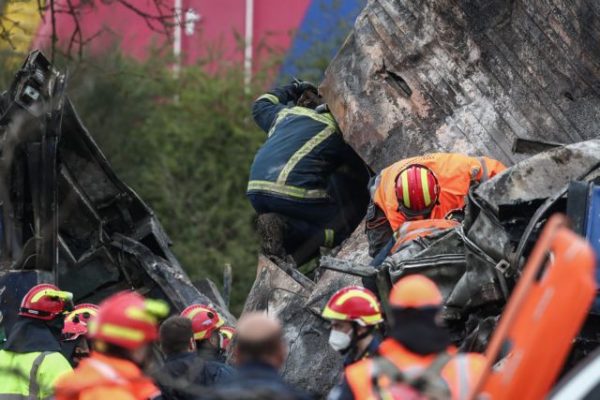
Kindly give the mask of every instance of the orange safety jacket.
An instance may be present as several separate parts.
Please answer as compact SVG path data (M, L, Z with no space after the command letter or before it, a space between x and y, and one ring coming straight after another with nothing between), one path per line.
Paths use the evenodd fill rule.
M408 219L399 209L399 205L395 189L397 175L410 164L417 164L425 166L433 172L437 179L440 191L438 201L432 210L429 219L445 219L448 213L464 207L466 197L472 182L483 182L506 169L502 163L487 157L472 157L457 153L433 153L401 160L382 170L376 179L371 191L374 202L385 214L394 232Z
M442 369L441 376L448 386L452 400L466 400L472 386L476 383L485 364L485 359L482 355L473 353L463 353L454 355ZM417 374L423 371L435 361L438 355L434 354L422 356L411 352L393 339L386 339L379 348L379 354L389 360L399 370L407 374ZM347 367L345 371L346 378L355 400L377 400L380 396L374 391L373 382L373 359L365 359ZM450 348L449 353L454 352L454 348Z
M63 376L57 383L55 389L55 400L142 400L153 399L161 394L150 378L144 375L140 368L130 361L113 357L100 353L94 352L89 358L82 360L78 367L72 372Z
M403 223L400 227L394 234L395 243L390 252L390 254L394 254L405 244L417 238L432 235L460 225L460 223L454 220L438 219L430 219L424 220L410 221Z

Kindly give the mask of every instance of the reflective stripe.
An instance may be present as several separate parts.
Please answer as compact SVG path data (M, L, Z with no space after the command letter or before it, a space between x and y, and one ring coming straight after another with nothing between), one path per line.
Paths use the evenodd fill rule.
M86 362L105 378L115 383L123 385L128 383L127 380L123 379L111 366L104 363L96 359L92 358L88 358Z
M411 206L409 191L408 178L408 172L404 171L401 176L403 193L403 203L406 208L410 208Z
M481 165L482 171L482 177L480 180L480 182L484 182L488 180L489 179L489 175L487 165L484 158L482 157L478 157L478 160Z
M425 168L421 168L420 173L423 194L425 202L425 206L429 206L431 204L430 189L429 187L428 172Z
M136 329L133 329L111 324L103 324L100 328L101 334L109 337L118 338L135 341L142 341L144 338L144 332Z
M334 126L329 126L323 130L306 142L301 148L296 151L288 161L280 173L277 179L277 183L285 184L291 172L302 158L303 158L337 131Z
M275 95L267 93L268 94L264 94L257 98L256 101L267 100L274 104L279 104L279 100Z
M456 371L458 382L457 381L458 387L458 400L466 400L468 397L470 389L469 362L466 354L459 354L455 356L456 360L456 365L457 371Z
M268 133L269 138L273 134L277 126L286 116L291 115L304 116L310 118L314 120L322 123L328 126L335 127L337 130L337 125L331 114L329 113L318 114L313 110L302 107L293 107L289 108L285 108L278 113L277 117Z
M30 396L29 395L13 394L0 394L0 400L31 400Z
M326 191L321 189L308 189L282 184L275 182L254 180L249 182L247 189L249 191L262 191L274 193L302 199L325 199L329 197Z
M35 359L32 364L32 367L30 371L29 384L29 396L33 399L37 399L39 392L39 383L37 377L37 373L41 364L44 360L47 355L51 354L51 352L41 352Z
M324 243L324 247L329 247L327 248L333 247L334 241L334 231L331 229L325 229L324 232L325 236Z

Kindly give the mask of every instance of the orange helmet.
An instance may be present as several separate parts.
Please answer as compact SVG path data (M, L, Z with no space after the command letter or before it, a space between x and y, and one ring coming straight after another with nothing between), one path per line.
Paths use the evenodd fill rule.
M96 318L92 319L88 325L90 338L108 343L128 349L133 350L153 341L158 337L158 329L159 319L168 316L169 307L164 301L147 299L134 292L121 292L109 297L100 304Z
M390 307L403 308L441 307L443 301L442 296L436 284L430 279L423 275L409 275L399 280L392 288L389 299Z
M220 335L220 348L225 351L227 350L236 331L234 327L228 326L222 326L218 331Z
M36 319L45 320L51 320L64 313L72 301L73 296L71 292L61 291L57 286L50 284L38 284L29 290L22 300L19 312L19 315Z
M213 332L225 324L224 322L216 311L210 306L198 304L194 304L189 306L181 312L181 316L188 318L192 320L192 326L195 340L202 340L210 338Z
M329 320L337 320L355 322L362 326L376 325L383 322L380 305L375 295L369 290L363 287L357 286L349 286L341 289L334 293L327 303L322 313L322 317Z
M401 171L396 178L396 194L399 205L399 210L406 214L406 216L410 218L429 214L437 202L439 195L439 187L437 179L433 172L427 167L417 164L411 164Z
M88 324L91 318L96 317L98 313L98 306L90 303L84 303L76 306L72 312L68 314L66 318L65 317L64 327L62 331L63 341L70 341L75 340L81 336L87 334L88 330Z

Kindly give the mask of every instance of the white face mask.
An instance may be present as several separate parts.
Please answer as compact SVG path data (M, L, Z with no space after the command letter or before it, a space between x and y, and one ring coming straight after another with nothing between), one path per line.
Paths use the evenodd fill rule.
M343 351L349 348L352 340L350 334L336 330L331 330L329 338L329 345L335 350L339 352Z

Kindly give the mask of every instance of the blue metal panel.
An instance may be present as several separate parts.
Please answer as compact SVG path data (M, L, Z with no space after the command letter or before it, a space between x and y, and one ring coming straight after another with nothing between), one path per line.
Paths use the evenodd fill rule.
M586 237L594 249L596 254L596 282L599 288L600 286L600 186L592 185L589 192L588 211L586 221ZM600 314L600 296L597 297L592 310L595 313Z

